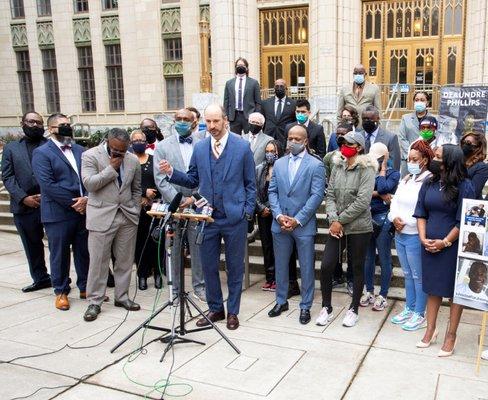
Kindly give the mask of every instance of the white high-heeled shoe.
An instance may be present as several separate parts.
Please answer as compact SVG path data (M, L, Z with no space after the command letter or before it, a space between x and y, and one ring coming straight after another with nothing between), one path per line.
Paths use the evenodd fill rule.
M454 352L457 342L457 338L456 338L452 349L453 350L449 351L448 352L441 349L440 351L439 349L438 357L447 357L451 356Z
M437 339L438 334L438 330L436 328L429 342L426 343L426 342L421 341L417 342L416 347L419 348L427 348L431 346L431 344L435 343Z

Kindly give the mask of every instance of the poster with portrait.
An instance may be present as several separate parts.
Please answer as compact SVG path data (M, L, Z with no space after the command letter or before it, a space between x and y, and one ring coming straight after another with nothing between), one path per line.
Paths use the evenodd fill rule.
M460 229L458 253L454 293L454 303L461 304L473 308L485 311L488 311L488 239L486 218L487 219L486 211L488 208L488 201L469 199L464 199Z
M454 134L457 138L457 143L465 131L474 130L485 132L488 108L488 86L462 86L452 87L446 86L441 89L440 96L439 116L438 119L439 124L437 134L444 137L449 138ZM450 139L446 141L452 142Z

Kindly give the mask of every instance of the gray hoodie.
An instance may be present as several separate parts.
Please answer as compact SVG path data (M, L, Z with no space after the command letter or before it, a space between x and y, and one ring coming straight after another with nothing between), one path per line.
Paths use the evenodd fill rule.
M326 210L330 223L337 221L343 226L344 235L373 232L370 204L375 183L375 179L378 168L378 162L367 155L359 155L351 168L347 169L347 160L342 155L338 154L333 157L333 167L327 191L326 200Z

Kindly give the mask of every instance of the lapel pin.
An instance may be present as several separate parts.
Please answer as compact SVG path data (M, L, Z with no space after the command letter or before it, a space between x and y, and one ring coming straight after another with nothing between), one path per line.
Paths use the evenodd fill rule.
M286 105L290 105L290 102L286 102Z

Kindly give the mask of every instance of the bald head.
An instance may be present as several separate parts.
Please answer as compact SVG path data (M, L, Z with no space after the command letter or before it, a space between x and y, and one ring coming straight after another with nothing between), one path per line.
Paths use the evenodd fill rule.
M286 81L283 79L277 79L274 84L276 88L276 86L282 86L286 88Z
M211 104L205 109L204 114L205 122L207 126L207 130L216 140L220 140L224 136L227 131L227 119L224 108L217 104Z
M307 131L305 127L301 125L296 125L291 128L290 129L288 133L288 137L290 137L290 135L297 135L303 138L307 138Z
M353 72L353 74L361 74L365 75L366 74L366 70L363 64L358 64L354 67Z
M175 114L175 120L178 121L184 121L193 122L194 116L194 114L189 110L185 108L178 110Z

